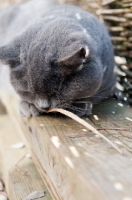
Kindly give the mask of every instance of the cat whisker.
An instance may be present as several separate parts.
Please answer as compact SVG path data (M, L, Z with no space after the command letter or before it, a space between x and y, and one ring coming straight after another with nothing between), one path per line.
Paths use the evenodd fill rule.
M99 94L100 93L106 89L114 83L116 82L114 80L113 82L109 84L105 87L104 87L100 90L96 91L98 92L94 94Z
M66 107L74 111L78 112L82 114L85 114L85 109L82 109L72 105L70 105Z
M92 103L89 101L76 101L73 103L78 104ZM108 98L110 97L105 97L104 100L106 99L110 99ZM111 99L115 99L116 98L109 98ZM96 101L95 100L95 102L96 102ZM95 104L95 103L94 102L94 104Z
M116 81L114 81L108 85L100 90L98 90L94 95L90 96L92 95L80 97L79 99L88 98L92 97L92 96L97 97L99 97L98 93L99 94L104 94L108 92L106 92L100 93L106 89ZM102 97L101 95L99 96Z

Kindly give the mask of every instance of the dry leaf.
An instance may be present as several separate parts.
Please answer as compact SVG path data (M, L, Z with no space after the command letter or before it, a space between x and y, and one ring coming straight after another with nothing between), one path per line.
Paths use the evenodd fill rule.
M26 145L22 142L21 142L11 145L11 148L16 149L20 149L24 147Z
M45 191L43 190L41 191L35 191L30 194L26 197L26 200L32 200L40 198L45 196Z

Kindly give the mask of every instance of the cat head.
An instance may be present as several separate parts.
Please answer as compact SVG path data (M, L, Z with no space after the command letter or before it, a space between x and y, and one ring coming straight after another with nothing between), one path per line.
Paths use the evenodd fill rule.
M86 68L96 55L96 46L90 37L84 33L83 34L82 28L73 21L66 19L56 19L49 22L44 22L44 20L36 23L26 28L26 30L15 38L9 43L2 47L0 47L0 60L1 60L9 65L10 69L11 82L15 89L22 99L27 101L38 105L38 101L45 99L50 99L53 97L59 98L59 102L62 96L63 101L73 101L86 93L86 87L81 94L79 86L75 85L76 81L76 76L78 77L81 73L80 81L82 81L82 85L81 92L83 89L83 85L86 81L86 78L89 83L89 88L87 88L88 94L90 95L94 94L97 90L101 83L101 73L100 69L93 68L90 72L91 65L89 68L87 74L83 75L82 71ZM71 83L73 79L73 85ZM53 107L51 104L50 102L50 106ZM71 93L71 95L67 95ZM66 90L67 92L63 91Z

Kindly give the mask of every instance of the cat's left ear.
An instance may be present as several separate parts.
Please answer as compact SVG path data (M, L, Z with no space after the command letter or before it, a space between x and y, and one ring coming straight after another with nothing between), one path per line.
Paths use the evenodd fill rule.
M86 60L89 55L89 50L87 46L83 46L85 47L80 47L79 49L72 52L71 54L70 50L67 55L68 56L66 56L59 60L60 65L61 64L72 66L77 66L77 67L82 64L85 63Z
M4 63L17 62L19 61L20 51L20 46L18 42L19 41L14 41L10 42L11 43L5 45L1 47L0 48L0 60L6 62Z

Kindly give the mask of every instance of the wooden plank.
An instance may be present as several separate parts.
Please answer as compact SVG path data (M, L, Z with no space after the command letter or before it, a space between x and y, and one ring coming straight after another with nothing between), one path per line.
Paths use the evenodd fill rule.
M121 150L125 152L127 156L122 156L117 152L108 144L106 142L89 131L86 131L85 128L68 118L58 114L51 114L40 117L22 118L18 117L16 102L13 98L8 96L4 91L1 96L8 111L15 119L24 131L23 132L29 144L35 159L34 160L41 174L44 181L43 174L47 174L54 186L58 195L58 199L71 200L101 200L99 199L108 200L124 200L132 198L132 192L131 188L132 182L132 172L131 168L132 162L131 156L132 146L132 134L130 129L132 129L132 109L117 103L116 101L111 100L103 103L96 107L95 108L93 114L90 118L85 118L86 120L97 128L106 129L101 131L107 137L118 145ZM115 130L115 128L124 128L121 130ZM52 187L48 187L52 190Z
M20 142L20 138L15 128L13 123L9 117L9 116L5 115L4 117L4 115L0 117L0 172L2 169L2 172L8 194L10 200L25 200L27 196L31 193L35 191L43 190L46 192L46 196L41 198L43 200L52 200L52 199L43 182L32 160L26 157L20 162L18 166L20 170L29 172L25 175L21 174L21 172L17 171L15 165L22 157L28 153L28 152L27 148L17 149L12 149L11 146L12 145L17 143Z

